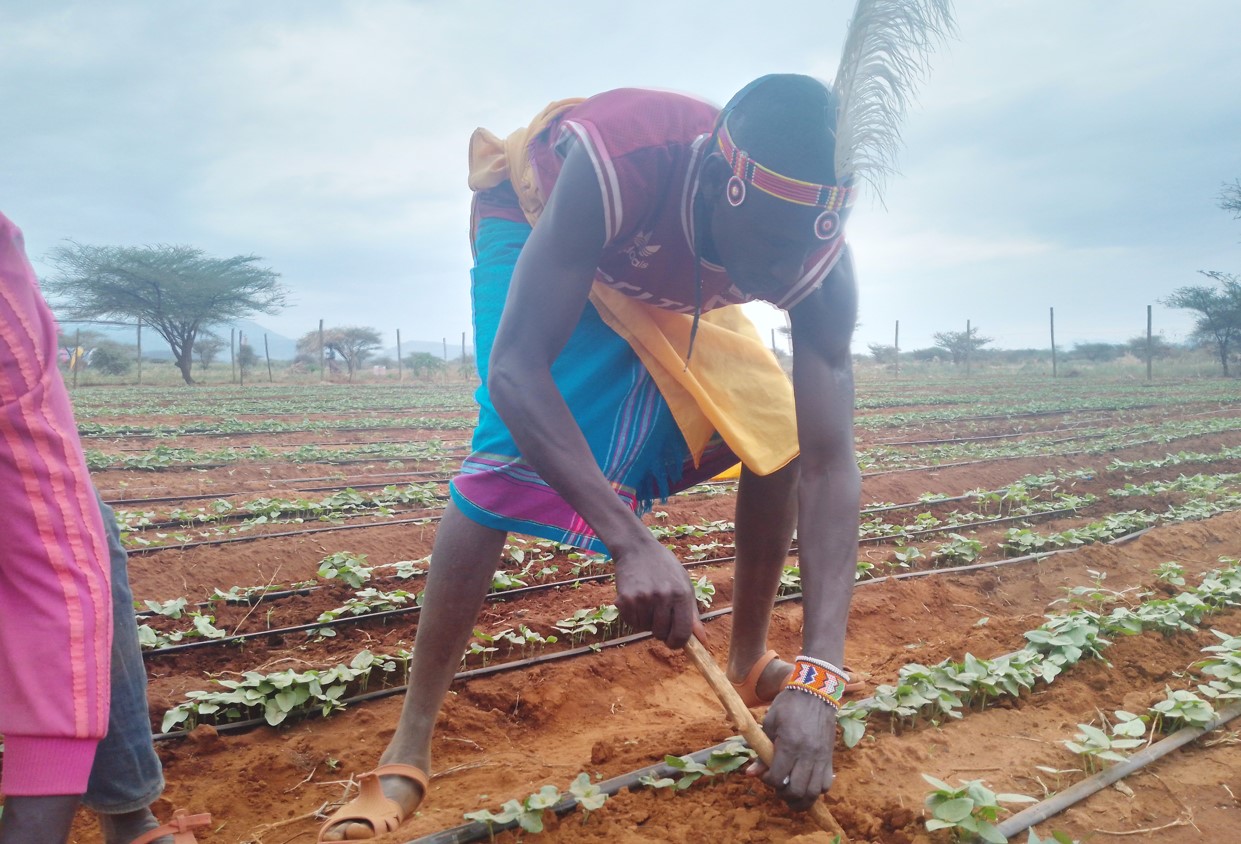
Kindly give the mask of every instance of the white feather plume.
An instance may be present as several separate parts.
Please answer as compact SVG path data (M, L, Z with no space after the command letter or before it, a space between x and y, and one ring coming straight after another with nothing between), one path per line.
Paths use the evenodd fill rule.
M913 97L915 86L924 74L931 49L954 30L950 0L858 0L849 27L834 85L839 101L835 154L837 184L851 184L860 180L870 183L881 203L885 177L895 169L895 161L900 145L900 126Z

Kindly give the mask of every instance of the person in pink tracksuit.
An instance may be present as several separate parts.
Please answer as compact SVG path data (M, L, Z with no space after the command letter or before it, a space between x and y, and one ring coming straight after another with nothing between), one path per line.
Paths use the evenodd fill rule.
M108 729L112 617L109 558L103 523L88 474L66 390L57 367L57 330L51 313L39 293L16 226L0 214L0 536L0 733L4 738L3 775L0 788L5 797L0 842L64 840L81 794L85 791L98 744Z

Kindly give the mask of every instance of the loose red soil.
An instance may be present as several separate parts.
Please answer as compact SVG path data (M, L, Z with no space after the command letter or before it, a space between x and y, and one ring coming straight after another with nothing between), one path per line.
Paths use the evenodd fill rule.
M712 693L682 655L649 641L456 684L444 705L434 746L435 777L420 813L398 832L375 840L400 843L463 822L463 813L520 798L549 783L564 789L580 771L608 778L722 741L734 734ZM1198 634L1121 638L1106 652L1112 666L1084 661L1049 686L961 720L892 733L877 717L858 748L836 750L836 781L826 800L854 842L947 842L924 829L925 773L945 780L982 779L994 790L1042 797L1083 777L1080 773L1049 775L1035 766L1074 769L1079 761L1060 744L1101 711L1143 709L1162 697L1165 684L1184 689L1183 672L1214 639L1206 628ZM1157 588L1153 568L1169 559L1181 563L1190 579L1219 566L1218 557L1241 553L1241 512L1202 522L1162 526L1125 545L1088 547L1042 561L959 574L860 585L850 615L847 661L874 684L892 682L903 664L1012 652L1069 588L1092 582L1088 571L1103 572L1109 589ZM187 738L158 743L169 788L156 808L163 815L174 806L213 813L215 825L200 842L313 842L318 812L343 798L350 778L372 767L396 727L401 695L351 706L331 717L233 733L202 725ZM1057 828L1090 841L1126 840L1113 835L1163 827L1140 840L1225 842L1235 840L1241 806L1241 742L1229 731L1175 753L1125 781L1131 794L1109 788L1039 827L1044 836ZM822 841L805 816L791 812L755 779L735 775L676 794L643 790L618 794L584 823L580 813L550 821L540 840L560 842ZM320 559L341 550L367 554L373 564L429 555L436 526L428 526L383 526L135 556L129 568L136 598L204 600L211 589L314 579ZM385 623L368 621L320 643L302 634L148 659L154 724L187 690L210 688L210 678L248 670L326 665L347 660L364 646L383 653L412 646L416 614ZM1097 476L1064 484L1065 491L1100 494L1123 483L1123 474L1104 469L1113 456L1132 461L1182 450L1212 451L1241 444L1241 429L1222 434L1139 446L1112 454L994 460L956 467L877 474L864 480L862 502L908 502L927 492L956 495L1054 469L1093 468ZM339 476L341 487L400 470L384 459L354 466L243 463L203 472L100 472L96 479L107 498L210 493L283 494L293 480ZM1221 412L1207 404L859 430L859 446L972 436L1070 436L1081 428L1149 423ZM544 633L575 609L614 601L614 590L605 582L487 605L478 624L485 631L523 623ZM229 632L304 623L349 597L351 589L332 583L312 593L250 608L217 604L208 609ZM732 519L735 496L678 498L659 507L667 525ZM1163 510L1179 498L1111 499L1036 529L1061 530L1121 509ZM787 655L800 649L801 605L780 604L774 616L770 644ZM355 442L373 437L352 432L316 432L244 439L273 448L305 442ZM731 599L731 567L723 563L695 569L717 585L716 609ZM1134 482L1185 474L1241 471L1241 460L1151 473ZM714 654L723 661L728 638L728 616L708 623ZM1214 616L1206 626L1241 634L1240 611ZM99 842L93 818L83 811L73 841ZM891 546L862 545L858 556L883 565ZM166 443L220 449L226 441L202 437ZM979 529L976 537L993 546L1009 525ZM419 578L371 585L422 590ZM926 404L865 413L926 411ZM148 440L111 442L110 451ZM151 423L159 417L106 420Z

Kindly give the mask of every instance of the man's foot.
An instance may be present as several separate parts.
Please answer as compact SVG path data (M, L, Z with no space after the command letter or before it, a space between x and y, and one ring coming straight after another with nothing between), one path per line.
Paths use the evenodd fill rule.
M131 812L118 814L99 814L100 827L104 837L105 844L129 844L143 834L160 826L160 824L148 807ZM169 835L155 840L155 844L171 844L173 836Z
M371 774L364 775L359 796L341 808L323 827L319 836L320 842L363 840L394 830L414 813L425 797L427 786L426 774L420 769L408 766L382 765L374 771L380 774L378 784L381 791L379 795L367 792L374 787L365 781ZM388 770L396 767L403 768L411 774L395 773L388 774ZM361 818L363 814L374 816L374 821ZM376 797L386 798L387 805L383 805ZM421 779L412 776L412 770L421 774Z

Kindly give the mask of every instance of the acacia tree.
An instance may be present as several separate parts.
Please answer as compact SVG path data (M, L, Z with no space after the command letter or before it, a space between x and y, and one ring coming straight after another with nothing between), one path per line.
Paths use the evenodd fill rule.
M59 273L44 283L44 290L59 302L62 318L70 321L109 318L140 319L168 342L186 385L194 383L191 373L194 346L199 334L210 324L241 318L255 312L275 314L287 304L278 273L258 265L262 258L252 255L216 259L193 247L182 245L133 247L93 246L71 242L51 250L47 259Z
M944 350L949 354L954 365L961 363L970 355L985 345L992 342L994 338L986 338L979 335L977 327L972 327L965 331L936 332L932 335L936 347Z
M1150 353L1152 357L1162 359L1171 357L1175 349L1162 335L1154 334L1150 338ZM1136 358L1143 360L1147 357L1147 336L1143 334L1129 339L1123 346L1127 352Z
M346 364L351 383L356 372L371 354L382 346L382 338L379 331L371 327L346 326L326 329L322 332L323 349L338 355ZM299 357L318 359L320 336L319 330L312 330L297 341L297 350Z
M876 343L869 343L868 348L869 352L876 363L887 365L891 365L897 362L898 358L898 350L896 346Z
M1241 219L1241 180L1234 180L1233 185L1225 184L1222 189L1219 199L1219 205L1222 210L1232 213L1235 219Z
M431 376L443 371L447 364L443 359L429 352L413 352L404 359L405 366L409 368L415 377Z
M1198 314L1195 318L1194 337L1214 345L1225 377L1229 375L1228 358L1231 346L1241 337L1241 282L1237 276L1214 271L1198 271L1203 275L1219 283L1221 288L1203 285L1178 288L1162 303L1170 307L1194 311Z
M198 358L201 368L205 370L213 363L226 344L223 339L212 333L203 333L195 340L194 351Z

